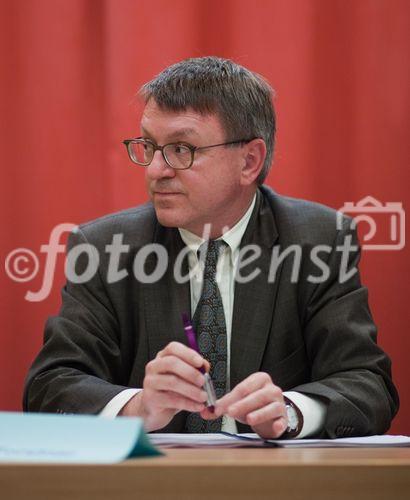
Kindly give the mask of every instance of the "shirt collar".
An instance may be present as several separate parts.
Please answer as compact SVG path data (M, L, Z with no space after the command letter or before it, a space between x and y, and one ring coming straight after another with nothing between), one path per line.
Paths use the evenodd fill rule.
M239 221L219 238L217 239L223 239L229 247L231 251L232 264L235 264L239 249L239 246L247 226L256 202L256 192L248 209ZM183 241L196 256L197 252L201 244L206 240L185 229L178 228L180 234Z

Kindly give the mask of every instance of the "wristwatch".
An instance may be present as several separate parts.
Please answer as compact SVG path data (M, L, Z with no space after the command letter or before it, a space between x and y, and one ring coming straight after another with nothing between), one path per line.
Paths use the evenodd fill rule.
M301 432L303 425L303 415L300 410L291 400L284 396L285 405L286 409L288 422L288 426L286 430L281 437L286 438L293 438L297 436Z

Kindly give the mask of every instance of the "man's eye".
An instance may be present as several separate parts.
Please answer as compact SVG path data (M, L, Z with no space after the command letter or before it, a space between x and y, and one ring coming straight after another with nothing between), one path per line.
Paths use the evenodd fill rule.
M190 151L188 147L182 144L175 144L173 148L175 153L179 155L183 155L189 153L190 153Z

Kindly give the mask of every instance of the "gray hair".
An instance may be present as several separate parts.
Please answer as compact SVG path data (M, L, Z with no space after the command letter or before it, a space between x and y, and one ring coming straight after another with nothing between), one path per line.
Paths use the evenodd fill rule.
M267 148L267 154L262 168L257 180L258 184L262 184L270 170L273 154L276 125L275 114L272 101L273 95L273 90L263 77L230 60L210 56L206 57L187 59L168 67L152 80L141 87L139 92L147 103L151 97L161 107L169 110L178 111L190 108L203 114L216 113L219 117L226 133L226 140L263 138Z

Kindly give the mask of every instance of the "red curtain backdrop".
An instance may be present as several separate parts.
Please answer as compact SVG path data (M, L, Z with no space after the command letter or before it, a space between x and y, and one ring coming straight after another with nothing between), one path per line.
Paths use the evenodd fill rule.
M40 246L48 243L52 228L64 222L78 223L146 201L142 171L131 166L120 140L137 135L141 106L134 99L137 88L168 65L186 57L212 55L231 58L268 78L276 91L278 132L275 162L267 183L282 194L315 200L339 209L347 201L356 202L369 195L383 202L401 202L410 211L409 179L410 81L410 3L406 0L202 0L27 0L1 2L0 39L1 43L0 114L1 167L0 176L0 244L2 263L17 248L29 248L38 257L39 273L28 282L15 282L2 266L0 295L1 331L0 368L0 410L20 410L23 381L29 365L42 344L44 319L58 311L63 280L64 254L59 254L51 294L38 303L25 299L28 291L36 292L42 287L45 259ZM410 393L409 332L410 319L409 242L403 250L363 251L361 277L370 290L370 302L379 331L379 342L392 358L394 378L401 395L401 408L390 432L410 434ZM388 214L379 214L378 237L387 237ZM20 272L28 264L20 260Z

